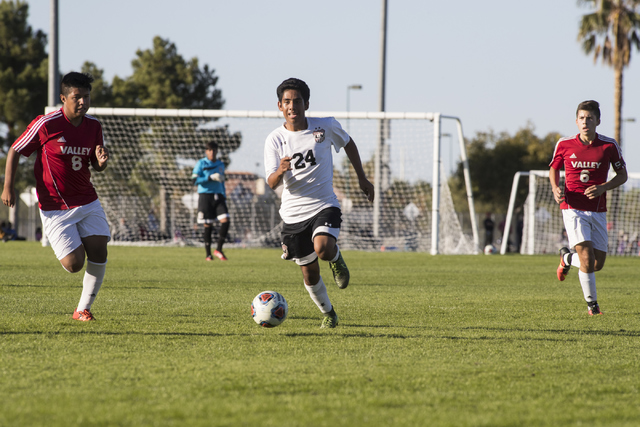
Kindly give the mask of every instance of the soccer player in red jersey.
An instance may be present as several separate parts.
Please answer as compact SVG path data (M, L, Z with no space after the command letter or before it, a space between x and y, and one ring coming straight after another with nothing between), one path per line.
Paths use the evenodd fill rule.
M620 147L614 139L596 133L596 128L600 123L600 109L597 101L583 101L577 108L576 118L579 134L558 140L550 166L549 176L554 199L560 206L570 246L575 249L575 254L565 247L560 249L561 259L557 271L557 276L560 281L564 280L572 264L579 268L579 279L590 315L602 314L597 301L595 273L603 268L606 258L608 246L608 238L606 216L606 191L614 189L625 183L627 179L627 173ZM560 187L560 170L563 166L565 170L565 188ZM610 164L615 172L615 176L607 182Z
M61 109L46 115L42 115L33 120L22 135L12 144L7 157L4 187L1 198L4 205L13 207L16 202L14 183L20 155L28 157L35 152L37 156L34 168L39 205L44 232L63 267L72 274L81 271L87 258L87 265L83 280L83 292L72 319L83 321L95 320L90 310L103 281L107 259L107 244L110 239L110 232L106 216L90 179L89 164L99 173L106 168L109 155L103 141L102 127L97 119L86 114L90 106L91 75L72 72L62 77L60 98L63 105Z

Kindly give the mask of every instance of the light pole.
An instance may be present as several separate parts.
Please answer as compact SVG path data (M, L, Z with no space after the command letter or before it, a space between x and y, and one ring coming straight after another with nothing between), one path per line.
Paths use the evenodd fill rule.
M623 156L624 158L624 153L626 145L626 139L625 141L626 133L626 127L625 122L630 123L636 122L636 118L625 118L623 119L622 120L622 141L620 142L622 146Z
M350 91L353 90L360 90L362 89L362 85L352 84L354 85L349 85L347 88L347 99L346 110L348 114L350 110ZM349 118L347 118L347 133L349 133Z

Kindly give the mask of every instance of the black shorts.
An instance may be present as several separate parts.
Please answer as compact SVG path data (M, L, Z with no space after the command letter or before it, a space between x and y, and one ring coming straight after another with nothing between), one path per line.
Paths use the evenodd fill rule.
M200 224L212 224L216 219L220 220L229 217L226 203L226 199L224 195L217 193L213 194L209 193L199 193L197 222Z
M286 260L293 260L299 265L307 265L313 262L318 258L314 248L313 239L316 235L327 235L332 236L337 240L339 233L341 222L341 210L336 207L331 207L323 210L313 217L305 221L292 224L284 224L281 236L283 253L282 258Z

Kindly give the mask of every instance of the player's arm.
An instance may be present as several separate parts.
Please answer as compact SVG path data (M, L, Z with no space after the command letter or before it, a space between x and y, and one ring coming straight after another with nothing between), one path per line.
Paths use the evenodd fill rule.
M14 148L10 148L7 156L5 172L5 179L3 191L1 197L2 201L5 206L14 207L16 200L14 184L20 156L15 150Z
M598 197L607 191L612 190L622 185L627 181L628 177L627 171L624 167L617 171L615 176L609 181L602 184L597 185L593 185L589 187L585 190L585 194L589 199L593 199Z
M274 189L281 184L285 173L288 171L292 170L291 163L291 157L286 156L280 159L280 163L278 169L267 178L267 182L271 189Z
M374 200L375 192L373 184L367 179L366 175L362 166L361 159L356 145L351 137L349 142L344 148L345 152L351 163L355 171L359 181L359 186L370 202Z
M553 195L556 203L560 204L564 199L564 193L563 189L559 186L560 178L560 170L555 168L551 167L549 171L549 178L552 190Z
M100 172L106 169L107 165L107 162L109 158L109 154L106 146L102 145L97 145L95 151L95 159L92 163L94 170Z
M209 176L205 175L204 171L202 167L201 161L199 161L194 168L193 172L192 173L191 178L193 185L202 185L209 181Z

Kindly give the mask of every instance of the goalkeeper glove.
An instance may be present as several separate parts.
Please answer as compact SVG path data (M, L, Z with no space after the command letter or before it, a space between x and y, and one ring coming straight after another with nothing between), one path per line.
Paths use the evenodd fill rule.
M224 176L219 173L214 173L209 176L209 180L221 182L224 182Z

